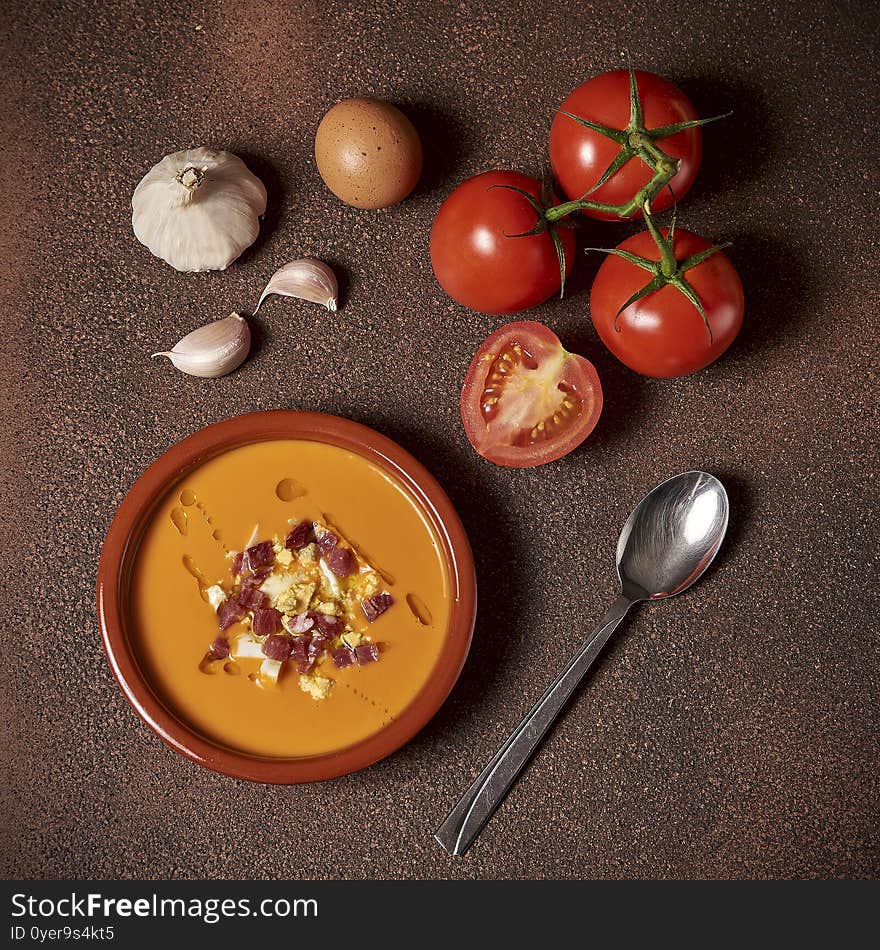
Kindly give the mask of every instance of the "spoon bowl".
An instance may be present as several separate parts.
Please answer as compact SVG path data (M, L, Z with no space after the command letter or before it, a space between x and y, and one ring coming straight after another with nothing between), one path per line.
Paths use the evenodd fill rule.
M620 534L617 549L617 568L623 594L631 601L653 600L677 595L688 588L701 576L717 554L727 529L729 510L728 496L721 482L710 474L700 471L689 471L672 477L659 484L644 497L629 516Z

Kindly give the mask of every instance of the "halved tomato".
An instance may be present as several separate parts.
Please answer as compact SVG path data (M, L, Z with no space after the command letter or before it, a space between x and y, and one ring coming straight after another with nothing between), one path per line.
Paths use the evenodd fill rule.
M560 458L579 446L594 428L601 412L603 401L601 385L594 366L583 357L566 351L555 334L543 324L531 321L519 321L505 325L486 339L477 352L467 372L461 399L462 418L468 439L480 455L498 465L519 468L534 467Z

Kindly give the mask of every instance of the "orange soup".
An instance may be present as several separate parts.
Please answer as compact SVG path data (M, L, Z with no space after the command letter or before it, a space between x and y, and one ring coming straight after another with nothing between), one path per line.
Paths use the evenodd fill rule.
M133 644L147 679L169 709L208 738L246 753L287 757L323 754L345 748L381 730L407 707L431 675L445 638L449 616L449 579L439 539L421 507L403 485L357 453L307 439L258 442L226 452L195 469L160 500L147 525L132 565L129 604Z

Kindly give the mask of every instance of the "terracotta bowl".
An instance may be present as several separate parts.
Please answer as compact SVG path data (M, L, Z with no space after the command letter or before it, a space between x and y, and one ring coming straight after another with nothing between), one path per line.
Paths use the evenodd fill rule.
M127 493L107 533L99 564L97 587L97 609L104 646L113 671L125 695L142 719L172 748L201 765L236 778L268 783L294 783L324 780L361 769L394 752L416 734L438 710L456 682L469 649L476 612L476 584L471 550L459 517L439 484L417 460L388 438L371 429L347 419L319 413L279 410L243 415L202 429L172 447L146 470ZM127 603L128 580L138 544L156 503L186 474L218 454L250 443L278 439L303 439L323 442L355 452L387 472L409 489L440 537L450 580L451 607L445 641L431 676L408 707L387 726L351 747L318 756L290 758L262 757L227 747L203 736L163 704L140 667L130 636Z

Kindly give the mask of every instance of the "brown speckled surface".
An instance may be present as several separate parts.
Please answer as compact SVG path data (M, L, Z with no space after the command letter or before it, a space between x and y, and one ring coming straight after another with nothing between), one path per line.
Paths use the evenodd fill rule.
M871 112L878 69L876 8L857 2L659 4L305 3L90 3L8 3L3 18L2 306L4 559L2 865L3 874L42 877L661 877L877 876L880 787L877 604L877 313L875 239L878 183ZM397 755L362 773L316 787L259 788L216 776L177 757L142 725L116 688L101 650L93 604L94 574L103 534L124 491L154 457L195 428L239 412L282 405L352 415L397 439L436 472L458 506L475 545L482 601L471 658L451 699L425 731ZM745 330L722 362L692 378L663 382L638 379L604 352L589 323L584 290L532 312L597 364L606 389L606 413L587 447L550 468L520 472L497 470L473 455L458 422L458 389L478 341L503 321L466 312L445 298L433 279L426 250L429 224L440 199L463 177L498 165L536 171L544 158L551 113L570 88L596 71L617 65L624 45L638 64L681 83L703 115L733 107L734 119L706 129L703 173L680 210L682 225L729 240L748 294ZM716 472L731 489L733 528L716 571L686 597L641 611L614 645L468 857L453 860L432 842L433 828L613 595L613 549L619 527L637 497L663 476L696 465ZM204 142L235 150L265 180L271 205L258 244L223 274L178 275L150 256L131 235L129 197L140 176L167 151ZM424 136L427 174L412 199L387 213L342 207L321 184L311 159L314 128L330 103L350 94L387 97L404 107ZM240 372L212 384L186 378L144 357L203 321L253 306L264 281L278 264L306 253L325 257L343 274L344 307L335 318L291 301L274 301L260 317L262 345ZM590 244L630 230L597 225ZM597 261L582 258L578 285L586 286Z

